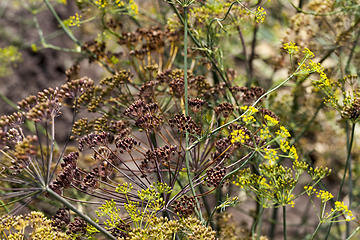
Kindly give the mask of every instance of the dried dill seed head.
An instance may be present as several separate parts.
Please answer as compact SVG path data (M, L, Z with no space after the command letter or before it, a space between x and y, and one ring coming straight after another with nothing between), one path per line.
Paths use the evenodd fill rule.
M100 162L100 165L98 166L99 174L102 178L105 178L111 174L113 169L113 165L119 166L119 161L118 159L115 154L118 151L112 151L105 147L101 146L100 148L99 146L98 152L94 151L92 158L95 161Z
M94 167L91 172L86 175L83 179L80 185L80 189L83 190L93 189L97 189L99 186L98 180L100 176L100 172L99 167Z
M136 50L132 50L128 53L132 56L134 56L141 60L143 60L146 55L147 55L148 51L148 49L146 48L142 48L144 49Z
M94 82L90 79L86 77L75 80L71 80L61 87L63 91L64 96L69 98L73 98L81 96L83 93L93 86Z
M96 112L97 110L103 102L102 89L101 87L97 86L91 86L85 93L80 96L78 100L78 104L81 105L86 106L89 112Z
M192 134L198 134L198 136L201 132L201 129L199 128L195 122L190 116L186 116L186 118L184 114L176 114L173 119L170 119L169 122L171 127L177 127L178 131L178 132L183 132L187 131Z
M89 51L94 53L94 55L90 55L89 58L89 63L91 63L95 61L95 60L99 60L100 58L104 58L105 54L106 43L104 42L100 43L95 40L91 40L93 41L86 42L82 47L82 51ZM94 56L95 54L96 58Z
M72 183L78 186L81 180L81 176L79 171L77 168L77 159L80 153L76 152L72 152L66 156L64 156L63 161L65 162L61 163L62 170L58 175L56 179L50 183L49 187L54 191L60 195L62 195L62 190L69 187Z
M224 177L226 173L226 169L224 168L216 167L215 169L213 168L208 169L207 171L207 175L205 179L206 182L208 187L212 186L214 187L218 187L221 181ZM223 183L221 187L222 187L224 183Z
M169 85L171 90L171 95L172 93L175 97L180 98L182 97L185 91L184 88L184 81L183 76L182 78L178 78L171 81Z
M161 73L157 75L156 80L160 83L169 83L172 79L171 75L172 71L171 69L167 69L165 70Z
M142 100L136 100L130 107L125 110L125 114L126 116L130 116L137 117L136 122L135 120L135 125L147 131L151 130L155 130L159 131L163 122L163 118L161 115L159 116L156 115L157 111L158 111L159 107L156 103L144 104L146 103Z
M147 113L136 120L135 125L147 131L154 130L159 131L163 122L163 120L162 116L155 116L148 113Z
M68 165L72 168L75 169L77 166L77 160L79 156L79 152L72 152L70 153L66 156L63 157L63 161L65 162L61 163L61 167L64 168Z
M170 166L170 162L172 159L178 152L177 146L171 145L172 146L165 145L165 146L157 148L153 150L148 150L146 153L145 158L142 162L140 166L141 169L145 171L150 173L155 171L156 169L156 162L160 162L164 165Z
M75 217L73 222L71 222L68 226L69 229L66 232L67 235L73 235L71 236L80 235L85 235L87 231L86 232L87 224L84 219L83 219L80 217ZM77 238L78 240L78 237Z
M70 67L70 68L65 71L66 77L66 82L68 82L72 80L75 80L79 78L80 65L77 64Z
M189 106L192 110L195 114L196 113L202 110L202 107L205 105L207 105L207 102L204 100L197 98L190 98L188 101Z
M138 143L134 138L130 137L124 138L122 139L115 137L115 142L116 148L118 148L121 154L125 151L128 152L132 152L130 151L134 150L134 146L138 145L139 144L140 146L140 142Z
M231 146L231 141L227 138L223 138L216 141L215 144L216 151L213 153L211 153L211 157L214 161L216 158L216 163L218 163L229 157L229 155L232 149L229 149L229 146Z
M215 85L215 86L210 89L212 90L210 90L212 94L222 94L224 97L226 94L227 87L225 82L221 82Z
M235 94L236 99L241 100L246 105L250 104L255 101L262 96L265 92L261 87L253 86L250 89L246 87L234 86L232 87L230 87L229 90L236 94L236 96Z
M128 224L121 222L117 225L117 226L110 231L110 232L113 236L118 238L122 238L127 239L125 238L129 237L129 234L128 234L131 229L131 226Z
M98 145L102 145L103 146L108 144L108 140L110 136L110 134L105 132L103 132L99 134L97 133L90 133L89 135L85 136L79 140L79 151L83 151L84 147L91 148L92 148Z
M216 107L215 108L214 110L217 115L223 114L222 115L226 118L228 118L232 113L234 109L233 105L229 103L225 102L220 104Z
M63 208L59 208L56 212L54 216L53 214L51 221L52 219L52 226L59 229L64 228L70 223L70 219L69 208L65 206Z
M124 116L135 117L142 116L144 107L146 104L142 99L138 99L140 100L135 101L131 106L126 109L124 114L126 115Z
M28 96L28 97L24 99L19 102L18 103L18 107L16 107L20 110L22 110L26 112L28 111L37 104L37 97L33 95L32 95Z
M155 89L158 84L158 82L156 81L149 81L144 83L143 83L139 91L138 95L143 99L148 98L152 96L153 96L154 92L154 88L155 86Z
M194 212L195 202L195 198L193 197L188 197L187 195L183 195L179 200L175 200L171 207L173 207L175 212L177 213L179 217L183 217L185 218L193 214Z
M17 127L18 126L24 122L26 117L26 113L24 112L16 112L12 114L7 116L5 115L0 117L0 128L5 129L5 130L9 128Z
M75 169L70 165L66 165L63 169L58 175L56 179L52 181L49 185L49 188L53 190L55 192L60 195L62 195L63 191L63 189L65 189L71 186L71 182L72 184L75 179L77 181L76 185L78 185L78 181L79 183L81 177L80 174L76 168Z
M37 98L31 97L24 100L20 102L18 108L21 110L29 110L26 116L30 121L39 122L43 121L45 119L50 119L54 116L55 117L61 115L60 109L61 107L61 101L64 97L64 91L58 88L52 89L54 88L49 88L42 91L43 92L39 92ZM35 105L33 104L35 100Z
M189 85L197 91L197 96L205 97L206 98L210 96L209 92L211 88L210 84L207 81L205 77L206 76L197 76L195 77L190 79L189 81Z
M342 112L341 110L341 114L342 118L355 119L359 118L360 114L360 98L355 98L349 106L344 106Z
M14 175L18 174L22 172L24 168L28 167L29 164L32 157L36 156L37 150L35 146L38 142L38 138L35 134L34 136L28 136L24 139L16 144L15 147L14 155L14 159L11 163L10 170L12 170Z

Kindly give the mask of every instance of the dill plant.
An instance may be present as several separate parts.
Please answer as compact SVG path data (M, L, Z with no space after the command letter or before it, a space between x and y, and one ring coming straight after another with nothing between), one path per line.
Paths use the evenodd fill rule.
M11 183L2 189L8 192L1 195L3 208L22 200L20 207L11 209L15 212L42 194L57 200L79 215L71 223L64 207L54 215L55 223L63 223L73 238L97 239L99 231L110 239L214 239L222 230L221 215L227 208L242 205L238 198L225 195L238 186L257 202L257 209L251 229L245 238L260 239L262 234L262 215L266 208L283 208L283 236L287 239L286 206L297 207L296 199L305 193L311 197L315 192L322 202L318 213L319 223L311 237L317 234L321 224L338 221L337 217L345 217L346 222L353 220L352 212L341 201L336 201L330 212L325 213L325 205L333 196L326 190L314 191L314 187L331 172L327 167L313 167L303 160L295 147L294 129L284 127L290 123L277 116L268 105L271 96L293 79L298 87L314 72L321 79L313 84L328 96L327 102L353 123L353 131L358 118L358 92L355 88L351 94L344 92L343 105L339 104L334 89L335 84L328 79L321 64L314 60L315 54L306 47L302 52L294 42L285 43L282 52L290 55L291 75L267 91L251 84L255 81L253 64L257 31L265 21L266 12L260 4L252 5L248 2L209 1L203 2L175 0L161 3L163 14L170 10L174 13L168 21L168 27L145 26L134 31L132 26L143 24L141 14L152 19L135 1L78 1L78 7L81 12L62 20L48 0L38 7L39 12L46 5L57 20L62 29L77 46L73 49L64 49L47 43L36 19L37 10L31 11L41 39L41 47L67 51L78 52L91 63L98 62L110 75L96 84L88 78L78 78L79 66L75 65L66 72L68 84L59 89L49 89L18 103L21 111L1 118L2 152L7 160L2 173L2 181ZM65 147L55 159L55 121L66 98L73 98L74 119L70 138L77 141L78 149L65 154ZM237 31L243 48L246 76L245 86L240 86L235 79L235 72L227 68L221 41L232 31ZM83 42L75 37L74 29L96 19L101 32L93 41ZM20 125L26 117L38 128L44 127L45 135L25 136ZM243 28L251 28L254 32L251 55L247 53ZM68 201L93 204L98 210L84 214ZM300 177L306 173L311 177L304 189L296 190ZM74 118L81 109L98 114L94 117ZM348 149L348 156L340 193L350 161L353 134ZM305 13L299 6L295 9L304 14L323 14L315 3L311 7L320 12ZM346 31L338 35L336 45L346 40ZM340 89L345 81L356 77L348 76L336 83ZM82 156L91 153L91 164ZM210 204L209 195L215 196L215 204ZM345 6L341 11L351 11ZM39 46L33 45L33 49L39 50ZM124 50L118 54L114 49ZM283 162L290 161L290 167Z

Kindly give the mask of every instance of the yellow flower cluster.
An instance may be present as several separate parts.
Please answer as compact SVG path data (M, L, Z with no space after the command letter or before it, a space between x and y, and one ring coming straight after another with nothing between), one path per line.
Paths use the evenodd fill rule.
M0 235L5 237L4 239L56 239L61 240L70 239L70 236L68 236L64 233L60 232L52 226L52 222L49 218L48 220L43 213L39 212L32 211L30 214L14 216L4 216L0 217ZM29 234L24 234L26 232ZM29 229L32 228L32 231Z
M292 206L290 207L294 207L294 203L295 204L293 200L294 199L294 195L292 194L289 196L283 196L283 199L279 199L279 201L280 205L284 205L288 204Z
M124 5L124 3L120 0L116 0L115 3L118 7L123 7Z
M280 143L280 149L285 153L290 149L289 142L285 140L282 140L281 138Z
M255 108L251 106L247 107L249 106L243 106L239 108L244 111L248 110L245 115L244 115L241 117L245 124L250 124L248 123L256 122L256 120L252 115L257 112L259 111Z
M69 26L80 26L80 18L82 18L82 15L80 15L77 13L76 12L75 16L70 16L69 22Z
M336 201L335 204L335 210L333 209L331 209L332 212L337 211L337 212L341 212L342 214L346 215L346 221L350 221L355 219L355 217L353 215L352 211L347 208L349 207L343 204L345 203L338 201Z
M255 13L256 23L263 23L265 20L266 11L263 10L265 9L261 7L261 6L259 6L256 11Z
M95 2L94 2L97 8L101 10L103 10L108 3L106 0L95 0Z
M277 135L281 138L291 137L290 133L288 131L284 126L280 126L280 129L276 132L276 136Z
M297 52L298 52L298 48L295 43L291 42L287 43L285 43L283 48L285 49L288 54L293 54Z
M309 196L316 192L316 189L311 186L304 186L305 191Z
M268 115L265 115L264 117L265 123L269 126L274 126L278 124L280 122L278 121L277 120L273 118Z
M138 7L134 1L133 0L129 0L129 4L127 8L131 16L132 15L137 15L138 13Z
M266 140L266 139L270 139L271 137L271 136L268 126L264 125L263 126L263 127L260 131L260 138Z
M297 160L299 159L297 158L299 158L295 147L293 145L290 149L290 152L289 157L294 159Z
M305 46L303 53L304 53L304 57L307 58L313 58L315 56L314 53L307 48Z
M322 203L324 203L328 201L333 198L333 195L327 191L322 190L318 190L320 191L315 193L317 194L316 196L321 199Z
M259 111L258 110L258 109L255 108L251 106L241 106L240 109L244 111L248 110L248 114L251 115Z
M241 130L234 130L231 134L231 143L239 142L243 144L246 142L244 141L251 138L247 135L246 136L244 131L240 129Z
M280 158L277 155L277 153L275 149L271 149L265 148L265 150L264 148L265 152L266 156L265 154L264 158L265 159L269 160L269 164L271 164Z

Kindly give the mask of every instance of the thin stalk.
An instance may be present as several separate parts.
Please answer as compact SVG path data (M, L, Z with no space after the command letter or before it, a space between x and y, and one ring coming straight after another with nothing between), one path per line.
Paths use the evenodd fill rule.
M261 217L264 210L264 209L262 206L261 208L258 215L257 214L256 219L252 227L252 240L255 240L255 231L257 224Z
M275 232L277 224L276 225L277 218L278 208L276 207L274 207L272 213L271 219L272 221L270 223L270 227L268 237L269 235L270 240L274 240Z
M322 224L321 220L318 225L317 226L317 227L314 232L310 239L311 240L313 240L316 234L320 228L321 224Z
M54 145L55 139L55 125L54 121L55 119L54 114L52 114L51 119L51 139L50 152L48 162L48 166L46 178L47 178L46 183L47 184L49 184L51 179L50 178L51 165L53 158Z
M353 122L351 131L350 140L348 145L347 158L346 163L343 176L340 187L336 202L337 201L339 201L342 189L344 184L347 171L350 165L351 156L351 152L353 144L355 128L355 122L354 124ZM325 240L327 240L329 236L333 221L331 221L327 231L327 234ZM349 189L349 193L351 193L353 189ZM351 207L349 204L349 208ZM349 180L350 182L350 179Z
M185 116L188 116L188 111L189 113L188 106L188 89L187 68L187 39L188 33L187 12L187 6L185 6L184 9L184 84L185 110ZM187 171L187 175L192 194L194 196L196 196L195 190L193 184L191 176L190 165L190 153L188 149L189 145L189 132L187 131L186 130L185 139L186 148L185 159ZM198 214L201 221L205 221L204 220L201 213L201 208L196 198L197 205L199 212Z
M286 205L284 205L283 208L283 228L284 240L288 239L287 238L286 231Z
M85 215L81 212L75 207L71 204L65 199L56 193L48 187L46 187L46 191L57 200L59 201L70 209L85 220L88 223L93 226L98 230L105 236L109 239L110 239L116 240L117 239L113 236L107 231L102 227L95 222L89 217Z
M355 230L346 240L350 240L359 230L360 232L360 227L357 227Z

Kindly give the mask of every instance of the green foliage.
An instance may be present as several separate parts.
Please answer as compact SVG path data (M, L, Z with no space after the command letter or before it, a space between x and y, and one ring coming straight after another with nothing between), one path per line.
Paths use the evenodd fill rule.
M2 77L8 74L9 69L8 69L10 64L13 64L13 66L16 66L15 63L22 60L21 55L21 54L15 46L7 46L9 47L1 48L0 49L0 77Z

